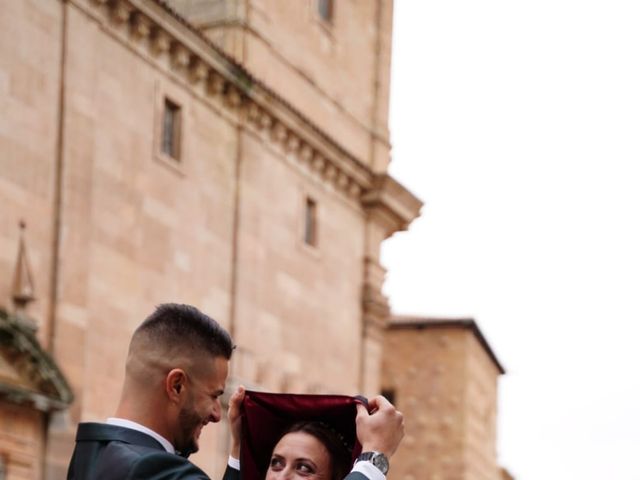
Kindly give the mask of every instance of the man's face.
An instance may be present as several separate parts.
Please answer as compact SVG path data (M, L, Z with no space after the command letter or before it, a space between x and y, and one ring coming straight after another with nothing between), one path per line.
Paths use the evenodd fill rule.
M229 361L223 357L216 357L211 361L211 365L204 369L205 373L198 376L190 375L188 387L186 391L187 397L179 413L178 422L178 430L175 440L175 449L182 453L193 453L199 450L199 438L203 427L210 422L220 422L222 411L220 397L224 391L228 370Z

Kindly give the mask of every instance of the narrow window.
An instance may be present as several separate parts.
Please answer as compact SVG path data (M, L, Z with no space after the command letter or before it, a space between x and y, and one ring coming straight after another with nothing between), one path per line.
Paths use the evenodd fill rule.
M331 22L333 15L333 0L317 0L317 7L318 13L322 19L327 22Z
M181 108L178 105L166 98L165 97L162 131L162 152L168 156L179 161L180 141Z
M384 389L381 391L381 395L385 397L389 402L395 405L396 403L396 394L395 389L391 388L386 388L388 389Z
M306 244L313 246L317 246L317 208L316 203L312 198L307 197L305 207L305 221L304 240Z

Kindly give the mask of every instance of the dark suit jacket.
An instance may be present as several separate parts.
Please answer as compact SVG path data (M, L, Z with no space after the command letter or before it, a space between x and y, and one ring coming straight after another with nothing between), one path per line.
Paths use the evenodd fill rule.
M178 479L199 480L211 480L204 472L186 459L178 455L167 452L162 445L150 436L132 429L100 423L81 423L78 428L75 448L71 459L67 476L67 480L174 480ZM239 472L228 467L222 480L239 480Z

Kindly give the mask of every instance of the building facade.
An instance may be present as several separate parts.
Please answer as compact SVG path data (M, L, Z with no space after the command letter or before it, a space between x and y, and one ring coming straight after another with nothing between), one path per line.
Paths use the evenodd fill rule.
M496 442L497 393L498 378L504 370L473 319L452 319L396 316L391 319L385 338L385 352L383 363L383 390L405 414L406 436L395 455L390 480L494 480L511 478L497 463Z
M0 11L0 200L0 325L10 329L0 353L0 465L7 479L64 479L78 421L101 421L115 410L123 377L129 335L156 304L172 300L196 305L227 327L238 345L229 381L274 391L363 393L369 396L380 391L383 336L390 312L381 288L386 273L379 260L380 242L415 219L422 203L386 173L390 157L388 111L392 0L336 2L312 1L289 2L285 10L277 0L27 0L6 3ZM206 429L195 461L215 478L224 467L228 432L223 424ZM16 345L26 346L17 361Z

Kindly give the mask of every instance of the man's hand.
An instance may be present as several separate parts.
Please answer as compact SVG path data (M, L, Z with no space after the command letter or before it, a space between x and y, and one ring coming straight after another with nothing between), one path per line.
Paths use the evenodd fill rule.
M369 401L369 407L372 411L371 415L363 404L357 404L356 429L357 436L363 448L363 452L368 451L376 451L384 453L388 457L392 456L399 445L401 440L404 435L404 425L403 416L387 399L382 396L377 396Z
M230 455L234 458L239 459L240 454L241 432L241 407L245 394L245 390L244 386L238 386L236 390L230 398L229 402L228 417L231 436L231 442Z

